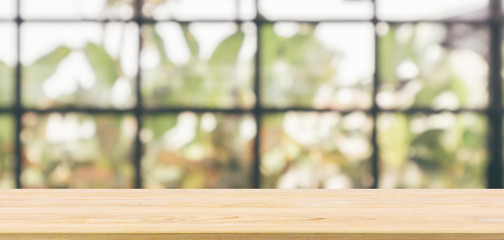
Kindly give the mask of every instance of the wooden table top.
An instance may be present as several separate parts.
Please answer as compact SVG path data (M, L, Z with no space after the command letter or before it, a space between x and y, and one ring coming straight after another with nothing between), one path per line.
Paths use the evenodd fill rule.
M24 189L20 190L0 190L0 239L77 239L84 240L137 239L338 239L480 239L504 240L504 189L414 190L378 190L374 189L348 190L300 190L238 189L186 190L160 189L155 190L139 189L116 190L76 189Z

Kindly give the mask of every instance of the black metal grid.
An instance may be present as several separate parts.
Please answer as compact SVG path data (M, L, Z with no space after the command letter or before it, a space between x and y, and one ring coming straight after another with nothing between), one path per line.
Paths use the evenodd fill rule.
M503 122L501 66L501 33L502 25L501 0L491 0L489 8L489 18L485 20L432 20L410 21L386 21L378 19L377 15L376 4L373 4L373 18L369 20L340 19L336 20L332 19L313 21L290 19L286 19L271 21L260 18L259 11L259 0L255 0L256 16L253 20L240 20L238 11L236 20L222 20L208 19L181 21L171 19L165 20L156 20L144 18L139 14L132 20L103 19L22 19L20 12L21 0L17 0L16 16L14 20L16 24L16 43L15 90L14 107L0 108L0 113L5 113L13 115L15 120L15 144L14 153L16 157L15 168L15 182L16 188L22 188L21 177L22 167L22 144L20 136L22 128L21 118L25 112L45 113L58 112L62 113L73 112L96 114L108 113L112 114L131 113L137 118L137 130L134 143L134 152L132 161L135 169L135 175L134 184L136 188L142 188L141 165L142 151L143 147L140 138L140 132L142 125L142 115L149 114L178 113L183 111L224 113L231 114L240 114L249 113L254 115L258 134L254 141L254 156L252 180L254 188L261 188L260 161L260 140L259 136L263 115L267 113L280 113L290 111L321 112L327 112L331 111L345 114L357 111L365 112L371 115L374 123L372 131L371 142L374 150L371 159L371 169L374 181L372 188L378 188L379 172L379 146L377 140L377 131L376 122L379 113L388 112L411 114L412 113L432 113L449 112L453 113L470 112L484 114L488 120L487 144L489 159L487 170L487 188L503 188L503 152L502 148L503 144L502 136ZM24 22L135 22L140 27L145 24L151 24L159 22L175 22L183 24L195 22L231 22L240 23L245 21L252 22L257 26L257 50L255 56L254 84L253 89L256 96L256 103L252 110L241 109L188 108L165 107L152 109L143 107L141 88L141 70L139 65L136 80L136 94L137 102L134 108L127 109L108 109L80 107L62 107L45 109L29 108L23 107L21 100L21 84L20 41L21 37L20 28ZM446 24L462 23L472 25L484 25L489 27L490 33L489 49L490 69L488 89L489 97L489 106L485 109L472 109L438 110L427 108L390 109L380 109L376 102L376 97L380 80L379 75L379 59L380 53L378 32L374 32L375 50L374 58L375 66L372 96L373 102L370 110L354 109L342 111L331 109L318 109L293 107L287 108L267 108L262 106L261 101L260 73L261 61L260 25L276 22L293 22L308 23L333 22L337 23L352 22L363 22L372 23L375 29L379 22L385 22L389 24L416 23L424 22ZM137 13L141 13L142 0L135 0L134 6ZM140 57L142 38L139 32L139 46L138 59ZM12 19L0 19L0 22L12 22ZM239 9L240 0L236 0L236 8Z

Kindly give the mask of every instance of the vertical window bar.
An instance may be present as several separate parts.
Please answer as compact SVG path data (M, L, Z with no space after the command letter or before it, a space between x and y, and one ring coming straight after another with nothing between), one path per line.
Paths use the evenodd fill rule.
M135 184L135 188L142 188L141 162L142 154L143 154L142 147L142 143L140 138L140 134L142 127L142 108L143 104L141 90L141 71L140 62L142 43L142 39L141 30L143 23L142 13L141 10L142 4L142 0L136 0L134 8L135 8L136 15L135 17L138 28L138 45L137 66L136 89L136 94L137 102L134 111L135 117L137 122L137 126L134 145L134 164Z
M21 119L23 112L21 101L21 74L20 51L20 39L21 35L20 32L20 28L22 21L20 14L20 10L21 0L17 0L16 3L16 42L16 56L15 79L15 87L14 91L15 95L14 104L15 129L14 134L15 148L14 153L16 158L15 167L15 188L22 188L21 178L22 166L22 145L20 137L21 132L22 128L22 124Z
M371 142L373 147L373 151L371 161L371 170L373 178L373 183L372 188L377 188L379 179L379 148L377 140L377 124L379 109L376 100L379 84L379 47L379 38L377 30L378 19L377 16L377 1L373 0L373 17L374 43L374 57L375 71L373 77L372 107L371 112L373 120L373 126L371 138Z
M490 3L491 5L489 9L490 13L490 54L489 92L488 123L488 142L489 162L487 172L487 188L503 188L503 174L502 149L503 145L502 138L502 122L503 112L501 69L501 29L502 25L501 20L501 0L492 0Z
M254 21L256 28L256 45L254 81L254 91L256 98L256 102L253 111L256 123L256 136L254 140L254 144L253 151L254 152L253 167L252 182L254 188L261 188L260 158L260 137L261 125L263 110L261 103L260 80L260 76L261 72L260 69L261 59L260 61L261 53L261 21L259 13L259 0L255 0L256 14Z

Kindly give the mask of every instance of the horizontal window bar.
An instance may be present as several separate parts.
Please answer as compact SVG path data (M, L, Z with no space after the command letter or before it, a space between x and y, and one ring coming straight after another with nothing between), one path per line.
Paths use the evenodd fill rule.
M160 108L141 108L140 111L145 114L153 114L176 113L188 111L200 113L206 112L210 112L234 114L240 114L253 113L256 111L267 113L276 113L292 111L303 112L336 112L344 114L355 112L365 112L370 113L374 111L371 109L348 109L344 110L340 109L321 109L297 107L275 108L243 109L234 108L230 109L214 108L180 107L181 108L165 107ZM58 113L75 112L97 114L106 114L110 113L114 114L135 113L136 108L120 109L88 108L86 107L62 107L60 108L49 108L45 109L29 108L23 108L19 111L25 112L44 113L60 112ZM376 112L407 113L437 113L448 112L455 113L472 112L485 114L491 110L485 109L452 109L454 110L444 109L418 108L409 108L407 109L377 109ZM17 110L14 108L0 108L0 113L5 114L13 113Z
M381 22L385 22L391 24L404 24L409 23L413 24L418 23L429 23L452 24L473 24L475 25L490 24L497 21L491 19L483 20L404 20L404 21L376 19L337 19L315 20L284 19L272 20L261 20L253 19L249 20L243 19L199 19L187 20L165 19L161 19L157 20L153 19L145 19L140 19L0 19L0 22L14 22L45 23L69 23L92 22L102 23L113 22L133 22L146 23L171 22L186 24L197 22L222 23L235 22L235 23L248 22L255 22L264 24L266 23L291 22L315 24L324 22L335 23L364 23L368 22L371 23L376 21Z

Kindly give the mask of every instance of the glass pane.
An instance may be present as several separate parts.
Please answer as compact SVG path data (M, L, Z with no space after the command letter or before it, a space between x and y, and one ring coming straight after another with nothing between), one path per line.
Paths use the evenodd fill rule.
M255 18L256 16L256 7L255 0L238 0L238 6L239 12L238 10L239 17L240 19L251 20Z
M141 30L144 40L141 57L142 77L142 88L145 104L150 107L162 106L230 108L234 107L251 108L255 102L255 96L252 90L252 83L254 68L253 62L256 45L256 29L253 23L242 23L239 28L235 23L194 23L187 25L180 25L176 23L157 23L159 24L146 26Z
M251 188L251 172L253 153L252 154L253 140L256 134L256 127L254 119L251 115L233 115L206 113L197 115L191 112L184 112L177 115L173 114L150 116L146 117L141 134L142 140L146 146L142 162L142 169L145 187L152 188Z
M373 15L373 6L372 1L364 0L357 1L337 0L259 0L259 7L261 15L268 19L277 20L282 19L305 20L317 20L340 19L370 19Z
M21 14L23 18L28 19L131 19L134 15L133 4L134 0L65 0L21 0Z
M0 19L11 19L15 18L16 14L16 0L1 0L0 3Z
M261 29L262 59L262 101L265 106L276 107L287 107L291 106L302 107L345 109L356 108L369 108L371 104L372 81L374 70L374 40L373 25L366 23L357 23L343 24L323 23L316 25L297 23L276 23L263 25Z
M138 26L134 23L109 23L105 24L93 23L67 23L49 24L27 23L22 25L21 60L23 67L22 79L23 83L23 104L29 107L45 108L63 106L85 106L105 108L125 108L133 106L135 102L135 82L138 66L137 62L138 52Z
M343 116L337 113L320 113L288 112L284 114L273 114L265 116L261 133L261 159L262 187L267 188L355 188L370 187L373 183L373 178L370 171L370 160L372 153L372 146L370 141L373 122L371 118L362 112L356 112Z
M488 17L488 0L420 0L377 0L377 14L380 19L391 20L442 20L455 20L484 19Z
M429 115L422 114L412 115L385 113L379 115L378 124L378 138L380 149L380 188L484 188L486 184L485 176L487 161L486 143L487 119L481 115L470 113L455 114L451 113L444 113Z
M14 95L15 67L16 63L16 28L15 24L9 23L0 23L0 43L0 106L5 106L9 105L13 103Z
M74 113L63 114L55 113L42 115L27 113L22 117L23 127L21 135L23 144L24 164L22 174L23 187L33 188L131 188L133 181L132 155L134 150L133 143L136 132L136 119L130 115L94 115Z
M380 23L377 28L380 35L380 84L377 99L378 105L383 108L396 108L425 107L437 109L478 108L483 108L487 105L488 93L487 89L488 77L488 34L487 27L482 25L471 26L462 24L447 25L422 23L423 24L414 24L389 25L385 23Z
M504 0L501 0L501 12L504 13ZM489 3L491 9L492 4L491 6L491 3ZM488 0L486 1L490 1L492 0Z
M14 170L15 164L14 147L14 143L13 139L15 135L14 134L14 122L11 116L5 115L0 115L0 189L5 188L15 188L15 177Z
M210 1L206 0L167 0L163 1L155 0L145 0L142 10L144 16L156 19L167 19L190 20L213 19L230 20L237 19L239 14L241 19L252 19L255 14L255 7L254 0L214 0Z

